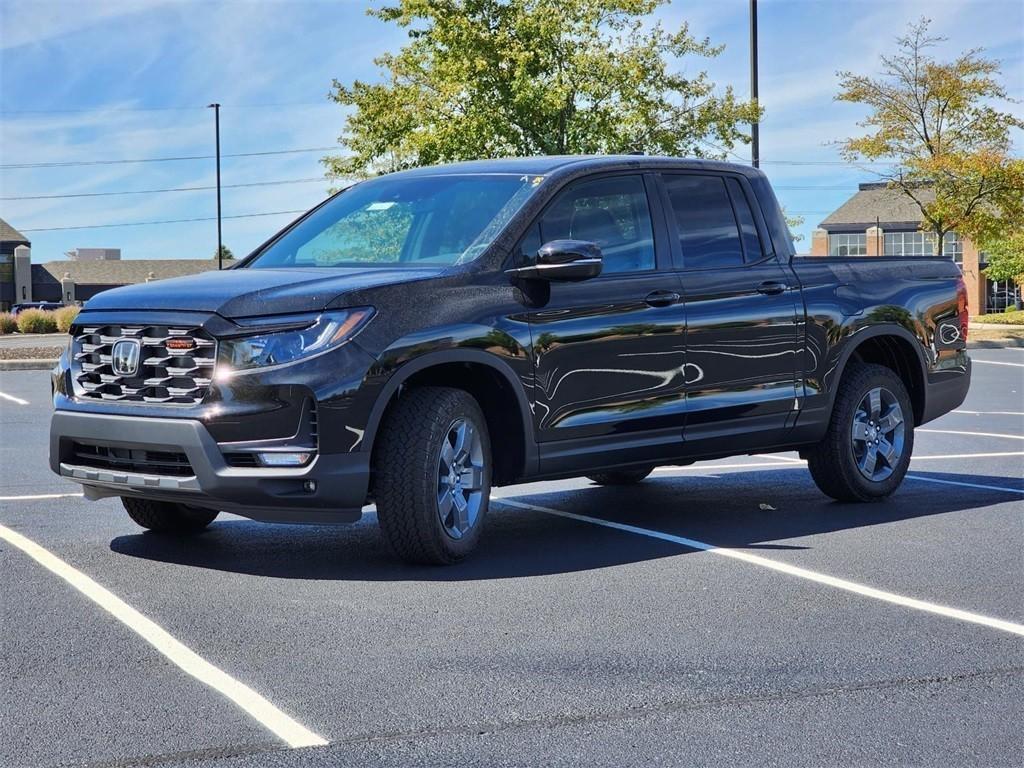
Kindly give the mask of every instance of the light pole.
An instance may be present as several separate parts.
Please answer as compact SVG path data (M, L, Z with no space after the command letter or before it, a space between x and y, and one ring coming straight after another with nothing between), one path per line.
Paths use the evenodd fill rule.
M751 76L751 98L755 107L758 107L758 63L757 40L757 0L750 0L750 54ZM759 123L756 117L751 126L751 151L753 167L758 168L760 160L759 145Z
M216 161L216 187L217 209L217 254L218 270L223 269L222 240L221 188L220 147L219 114L220 103L210 103L207 108L213 108L215 112Z

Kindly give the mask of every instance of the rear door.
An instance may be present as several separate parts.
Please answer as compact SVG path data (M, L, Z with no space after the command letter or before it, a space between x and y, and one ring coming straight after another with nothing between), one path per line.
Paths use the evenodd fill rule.
M599 277L577 283L545 283L538 306L527 313L533 338L536 379L534 419L541 450L542 472L556 472L627 461L662 458L680 453L684 420L684 317L680 286L673 265L655 179L643 173L592 176L569 184L543 212L520 246L520 261L530 261L543 243L558 239L592 240L603 249L603 271Z
M663 173L661 177L674 255L679 265L687 317L686 350L686 438L689 452L728 452L770 444L780 436L795 409L798 387L799 290L790 266L776 258L753 193L743 176L707 173Z

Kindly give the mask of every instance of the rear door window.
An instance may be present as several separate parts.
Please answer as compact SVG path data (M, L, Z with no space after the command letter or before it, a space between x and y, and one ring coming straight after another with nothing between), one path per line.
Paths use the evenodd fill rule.
M664 174L664 180L677 230L685 269L721 268L741 266L744 262L743 248L738 225L724 179L718 176L673 174Z

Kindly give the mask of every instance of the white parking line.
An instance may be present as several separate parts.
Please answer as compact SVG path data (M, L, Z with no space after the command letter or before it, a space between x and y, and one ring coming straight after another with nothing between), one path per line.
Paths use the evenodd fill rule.
M29 402L23 399L1 392L0 393L0 399L2 399L10 401L20 405L29 405Z
M940 461L944 459L992 459L1000 457L1013 456L1024 456L1024 451L995 451L985 454L944 454L932 456L911 456L909 461L919 462L936 461ZM789 456L777 456L773 454L764 454L765 459L774 459L781 462L786 462L794 464L807 464L803 459L799 459Z
M31 540L11 529L0 524L0 538L21 550L53 573L60 577L132 630L183 671L222 694L245 711L261 724L293 748L324 745L329 743L291 718L255 691L205 660L155 623L83 573L74 568Z
M658 467L653 472L668 473L689 470L699 468L711 471L722 468L764 468L777 470L797 468L805 464L804 460L792 459L776 456L772 458L780 459L786 463L764 463L754 462L743 464L672 467ZM1002 486L936 479L908 473L905 478L915 480L1011 493L1024 495L1024 489L1020 489ZM994 454L954 454L950 455L913 457L912 460L935 460L955 458L972 458L986 456L1024 456L1024 452L1012 452L1006 454L1002 453Z
M1024 452L1018 451L1010 451L1008 452L994 452L976 453L954 454L937 455L911 456L911 461L975 458L1003 457L1024 456Z
M951 412L953 413L975 415L994 415L1017 416L1024 416L1024 412L1000 411L982 411L957 409Z
M629 533L678 544L682 546L734 559L882 601L1019 635L1024 636L1024 625L889 592L734 549L724 548L703 542L658 531L508 499L501 499L499 503L605 527Z
M973 483L959 481L945 480L920 476L920 475L909 474L905 476L910 479L947 485L957 486L981 489L1001 491L1011 493L1024 495L1024 489Z
M1019 363L999 361L985 360L977 359L972 357L972 363L979 364L987 364L1007 366L1016 367L1024 367L1024 363Z
M943 430L937 429L917 428L915 432L975 436L1011 439L1018 440L1024 440L1024 435L1016 435L997 433L980 432L953 430Z
M22 495L10 496L0 496L0 501L36 500L61 498L74 497L82 497L83 493L55 493L51 494Z

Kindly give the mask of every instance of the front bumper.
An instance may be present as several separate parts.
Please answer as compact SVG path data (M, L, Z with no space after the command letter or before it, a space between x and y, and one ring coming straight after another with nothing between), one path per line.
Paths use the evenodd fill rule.
M50 467L55 473L83 485L87 498L129 496L177 502L231 512L257 520L279 522L343 523L358 520L367 497L370 473L369 453L359 452L318 454L307 466L291 469L229 467L216 440L201 421L192 419L128 416L57 410L52 417L50 436ZM186 456L192 473L169 475L91 466L75 457L76 442L113 448L180 453Z

